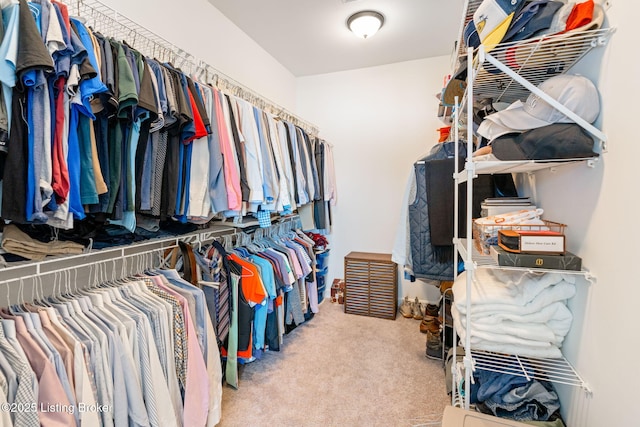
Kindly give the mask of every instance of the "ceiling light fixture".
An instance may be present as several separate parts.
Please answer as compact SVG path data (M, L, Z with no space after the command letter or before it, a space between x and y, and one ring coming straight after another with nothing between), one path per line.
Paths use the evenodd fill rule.
M369 38L377 32L384 24L384 17L381 13L374 11L360 11L350 16L347 21L347 27L356 35L365 39Z

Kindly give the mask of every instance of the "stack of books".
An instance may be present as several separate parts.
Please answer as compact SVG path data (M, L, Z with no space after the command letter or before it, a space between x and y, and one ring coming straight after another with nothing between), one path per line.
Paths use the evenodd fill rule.
M481 204L481 216L485 217L492 216L515 211L524 210L534 210L537 208L532 203L529 197L503 197L499 198L486 198Z

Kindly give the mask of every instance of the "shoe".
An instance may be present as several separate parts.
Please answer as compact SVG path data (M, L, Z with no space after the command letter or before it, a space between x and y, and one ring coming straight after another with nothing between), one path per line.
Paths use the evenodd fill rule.
M430 331L434 333L440 333L440 327L441 323L437 317L425 315L423 319L420 324L420 333L426 333Z
M451 301L449 298L445 298L444 301L445 311L444 309L445 314L446 324L448 325L452 325L453 321L451 311Z
M440 333L434 333L430 331L427 331L426 348L426 357L435 359L442 360L443 356L442 351L442 343Z
M422 304L419 301L417 296L413 304L413 318L417 320L422 320L424 316L424 313L422 308Z
M438 317L439 315L439 306L435 304L431 304L427 303L425 311L425 315L434 317Z
M406 318L412 318L413 316L413 312L412 305L407 296L406 295L399 309L401 315Z
M441 280L439 288L442 295L443 294L446 292L450 289L451 289L454 283L453 281L442 281Z

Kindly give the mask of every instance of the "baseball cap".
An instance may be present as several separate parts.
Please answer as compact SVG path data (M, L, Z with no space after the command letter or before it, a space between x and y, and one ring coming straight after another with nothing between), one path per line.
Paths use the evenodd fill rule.
M541 29L536 34L532 35L529 42L518 43L506 49L501 60L511 68L518 69L523 66L540 68L548 74L556 74L563 71L566 67L562 52L569 43L580 43L580 39L573 42L572 37L578 37L585 31L598 30L603 24L605 15L604 10L599 4L595 4L590 20L585 25L566 31L568 16L576 5L569 3L557 10L548 29ZM585 22L585 20L577 19L575 21Z
M463 39L465 44L467 48L471 47L476 49L481 43L473 20L470 20L465 27L463 35Z
M473 19L474 25L481 43L484 44L487 52L502 41L513 19L515 14L523 4L524 0L483 0L474 14Z
M510 42L524 40L530 38L535 34L550 27L556 13L564 4L560 1L542 0L533 0L526 3L522 9L513 20L507 32L504 37L503 42Z
M461 102L466 89L467 67L467 58L462 58L458 67L451 78L447 83L442 93L441 102L446 106L455 106L455 96L458 96L460 102Z
M600 113L600 104L598 91L594 84L586 77L578 75L561 74L552 77L541 83L538 88L553 98L589 123L594 122ZM572 120L535 94L531 93L524 104L516 102L506 109L487 116L484 121L489 120L514 131L519 132L544 126L554 123L571 123Z
M593 139L582 127L573 123L557 123L520 133L512 133L501 136L494 140L491 144L493 155L500 160L530 160L563 159L581 158L599 156L593 152Z
M503 135L516 132L520 132L505 126L498 122L493 120L487 120L495 113L485 116L481 122L480 122L476 131L477 134L485 138L489 141L491 141ZM518 100L511 104L502 111L505 111L515 109L522 108L523 104L521 100Z
M575 30L591 23L595 12L595 5L593 0L588 0L583 2L575 4L567 18L565 27L564 32Z

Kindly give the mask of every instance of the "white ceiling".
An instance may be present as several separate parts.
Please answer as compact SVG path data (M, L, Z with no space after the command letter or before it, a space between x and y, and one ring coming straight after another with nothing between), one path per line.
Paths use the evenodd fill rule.
M464 0L207 0L212 4L296 76L313 75L451 54L459 29ZM355 12L368 9L377 11L385 15L385 24L378 33L366 40L356 37L346 27L346 19Z

